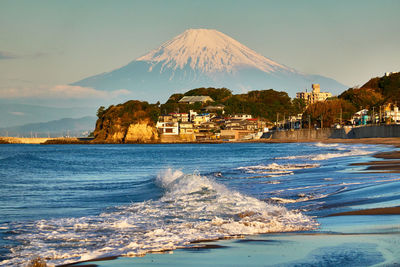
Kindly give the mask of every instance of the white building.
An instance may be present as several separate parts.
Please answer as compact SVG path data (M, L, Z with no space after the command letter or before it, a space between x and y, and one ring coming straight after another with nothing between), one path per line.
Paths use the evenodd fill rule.
M330 92L320 92L320 85L318 84L312 84L312 92L300 92L296 93L296 98L301 99L303 99L307 105L315 103L320 101L324 101L328 98L333 96L332 95Z
M158 121L156 125L156 127L158 131L160 134L169 135L178 135L179 133L179 123L177 122L162 122Z
M232 116L232 119L244 120L248 119L252 119L252 115L248 114L236 114Z

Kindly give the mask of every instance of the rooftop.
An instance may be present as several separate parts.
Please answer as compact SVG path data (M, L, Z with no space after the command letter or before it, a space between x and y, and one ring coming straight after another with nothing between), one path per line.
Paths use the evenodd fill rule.
M183 98L179 100L180 103L195 102L201 102L214 101L211 97L207 96L184 96Z

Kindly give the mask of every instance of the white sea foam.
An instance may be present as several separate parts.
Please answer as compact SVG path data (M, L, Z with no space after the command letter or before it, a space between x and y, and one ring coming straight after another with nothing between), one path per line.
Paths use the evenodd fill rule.
M105 212L97 216L92 216L77 218L67 218L37 221L32 223L21 223L10 226L16 233L11 239L24 241L24 245L13 248L11 256L12 260L0 262L0 265L18 266L34 255L39 255L47 260L51 264L69 263L79 260L87 260L95 258L114 255L137 256L150 252L175 249L189 245L193 241L208 239L217 239L229 236L274 232L307 230L316 227L316 223L310 218L300 213L290 211L283 207L270 204L231 190L209 178L196 174L186 175L179 171L168 170L159 174L156 183L165 189L165 194L161 199L148 201L117 207L112 211Z
M306 169L311 168L315 168L321 166L318 164L285 164L281 165L276 163L270 163L272 164L264 165L247 166L236 168L243 171L247 173L267 174L271 174L267 176L270 177L275 177L285 175L292 175L294 170Z
M329 144L323 143L317 142L319 143L314 144L315 146L320 147L337 147L340 145L335 143L333 144Z
M374 152L370 151L359 149L356 149L345 152L324 153L319 154L307 155L290 156L282 157L278 157L274 159L291 159L289 160L298 159L309 159L315 161L319 161L326 160L334 158L345 157L355 156L368 155L373 153ZM338 150L342 150L340 147L336 149Z
M333 153L319 154L311 157L311 160L317 161L324 160L341 157L356 156L363 155L367 155L372 153L374 152L364 150L356 149L353 150L348 152L338 153Z

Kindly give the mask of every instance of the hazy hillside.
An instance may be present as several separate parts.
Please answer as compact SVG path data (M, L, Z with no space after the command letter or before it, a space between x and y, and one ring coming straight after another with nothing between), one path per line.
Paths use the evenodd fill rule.
M46 137L49 135L52 137L67 136L65 135L74 136L86 136L88 132L92 132L95 128L96 118L91 116L87 116L85 117L76 119L68 118L41 123L32 123L14 127L0 128L0 135L5 136L23 136L28 137L33 136L42 137Z
M85 116L92 116L96 113L96 108L89 107L69 108L61 108L32 105L24 104L6 103L0 101L0 128L6 128L11 127L18 126L30 123L36 123L47 122L64 118L81 118Z

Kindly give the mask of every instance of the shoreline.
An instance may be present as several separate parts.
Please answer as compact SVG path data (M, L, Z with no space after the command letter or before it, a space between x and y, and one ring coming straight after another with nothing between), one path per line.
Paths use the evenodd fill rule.
M129 144L204 144L247 143L313 143L317 142L326 143L339 143L362 144L391 145L396 147L400 147L400 137L369 138L360 138L348 139L336 138L314 139L267 139L245 140L228 141L218 140L197 141L191 142L161 142L157 141L153 142L139 142L117 143L97 141L93 140L91 141L83 140L74 137L68 138L61 137L55 138L29 138L7 137L0 137L0 144L44 144L48 145L57 144L83 144L87 145L106 144L116 144L120 145ZM382 159L385 155L383 152Z

